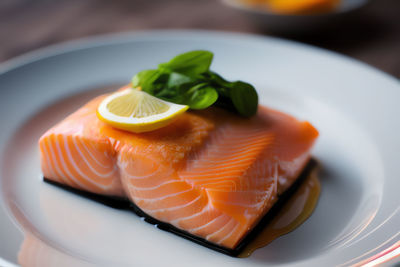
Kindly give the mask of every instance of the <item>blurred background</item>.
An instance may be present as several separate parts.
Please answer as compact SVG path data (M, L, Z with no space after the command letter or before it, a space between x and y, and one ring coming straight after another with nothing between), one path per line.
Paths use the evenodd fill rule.
M320 27L303 26L296 28L291 25L275 25L271 15L264 16L257 12L250 11L246 8L235 8L231 5L225 4L231 1L204 0L72 0L0 0L0 63L11 58L44 46L88 36L110 33L155 29L194 29L217 30L260 34L277 36L310 44L342 53L367 63L395 76L400 78L400 0L382 0L362 1L367 3L354 11L347 12L346 16L335 16L327 23L317 19L313 24ZM283 22L280 15L277 23Z

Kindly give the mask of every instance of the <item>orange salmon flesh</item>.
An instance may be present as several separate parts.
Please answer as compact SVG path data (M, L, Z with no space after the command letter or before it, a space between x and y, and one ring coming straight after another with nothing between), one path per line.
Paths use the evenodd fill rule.
M160 221L168 223L182 230L223 247L234 249L276 202L280 195L292 185L310 159L310 151L318 135L317 130L308 122L301 122L288 115L259 105L258 114L250 118L243 118L224 110L217 108L186 112L166 127L151 132L136 134L116 129L100 121L96 115L96 109L106 95L94 99L46 132L39 140L43 177L58 183L81 190L108 196L126 197L147 214Z

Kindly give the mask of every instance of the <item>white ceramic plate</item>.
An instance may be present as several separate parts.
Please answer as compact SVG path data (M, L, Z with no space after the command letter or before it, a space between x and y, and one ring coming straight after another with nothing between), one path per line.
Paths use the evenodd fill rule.
M219 32L153 31L95 38L56 46L21 57L4 64L0 71L0 142L1 184L0 193L5 210L0 212L0 256L14 264L24 236L11 221L30 234L20 255L21 260L29 261L31 266L62 266L96 265L115 266L263 266L267 264L280 264L284 266L318 266L347 265L364 260L386 249L392 249L400 242L399 181L400 84L396 79L359 62L327 51L287 41L272 38ZM156 229L129 212L115 210L44 183L40 177L37 140L45 130L92 97L104 91L116 89L118 84L127 83L133 74L170 58L178 53L194 49L207 49L216 53L212 68L230 79L240 79L256 84L262 103L288 112L299 118L311 121L320 130L320 137L313 153L322 163L322 192L317 208L311 217L295 231L282 237L245 259L231 258L165 232Z

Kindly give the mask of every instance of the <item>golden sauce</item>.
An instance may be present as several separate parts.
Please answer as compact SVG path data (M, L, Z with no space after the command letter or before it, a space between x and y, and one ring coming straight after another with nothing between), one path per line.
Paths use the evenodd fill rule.
M294 194L290 197L279 212L254 239L247 245L239 256L240 257L249 257L254 251L267 245L277 238L294 230L299 226L311 215L315 208L320 194L320 183L317 174L319 169L313 168Z

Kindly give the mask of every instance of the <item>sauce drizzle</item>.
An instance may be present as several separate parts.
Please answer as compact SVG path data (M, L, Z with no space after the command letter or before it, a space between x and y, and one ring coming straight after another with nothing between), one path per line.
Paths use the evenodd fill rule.
M243 250L238 256L242 258L249 257L254 251L267 245L275 239L292 231L301 225L304 221L308 219L316 207L320 193L320 183L318 177L318 168L313 168L296 191L287 201L279 212L259 233Z

